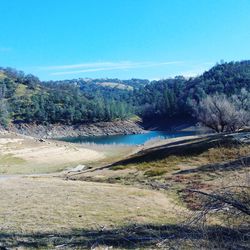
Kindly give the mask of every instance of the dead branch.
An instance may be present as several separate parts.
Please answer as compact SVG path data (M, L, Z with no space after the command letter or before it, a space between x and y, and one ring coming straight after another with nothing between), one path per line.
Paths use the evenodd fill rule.
M227 204L235 208L245 214L250 215L250 208L238 200L236 200L231 197L229 198L225 196L217 194L212 194L197 190L189 189L186 190L195 193L197 193L203 195L204 195L213 199L214 200L222 202Z

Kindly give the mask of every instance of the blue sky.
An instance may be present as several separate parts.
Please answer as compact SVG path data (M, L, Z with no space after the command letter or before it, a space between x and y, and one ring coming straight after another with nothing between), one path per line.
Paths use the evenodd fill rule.
M160 79L182 74L187 76L201 73L222 59L226 61L250 59L250 0L95 0L1 0L0 11L0 65L4 67L10 66L38 76L43 80L56 79L67 79L83 77L99 78L108 77L125 79L134 78Z

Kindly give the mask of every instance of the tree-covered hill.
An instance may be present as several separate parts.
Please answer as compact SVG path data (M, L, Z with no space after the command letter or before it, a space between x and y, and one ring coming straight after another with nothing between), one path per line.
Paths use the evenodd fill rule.
M81 86L70 81L60 82L40 82L39 79L31 75L26 75L22 72L10 68L4 69L2 67L0 78L0 109L1 123L6 126L9 122L40 123L57 123L70 124L103 121L109 121L117 118L122 119L129 117L132 112L131 107L125 102L125 98L120 98L121 93L117 90L111 88L107 88L107 92L103 91L103 87L91 88L86 92Z
M250 61L242 61L240 62L234 62L219 64L215 66L205 73L197 78L191 79L187 82L183 90L185 94L189 98L193 98L198 99L206 94L223 93L230 95L238 93L243 87L250 91Z
M155 118L192 117L192 112L191 105L194 101L198 102L208 94L221 93L228 95L237 94L243 87L250 92L250 61L243 61L239 62L234 62L218 64L200 76L187 79L182 76L158 81L152 81L136 79L127 80L111 79L77 79L61 81L54 81L42 82L36 77L30 74L27 75L20 71L9 68L0 68L0 119L2 124L6 126L9 122L38 123L42 124L51 123L74 124L80 123L104 121L111 121L115 119L126 119L133 115L139 115L142 119Z
M192 106L194 102L198 102L207 95L211 95L217 93L221 94L222 93L230 96L234 94L239 94L242 88L244 88L250 92L250 61L243 61L239 62L234 62L218 64L213 67L209 70L205 72L200 76L193 78L186 79L181 76L176 77L173 79L167 79L158 81L154 81L144 87L134 91L135 93L133 97L139 114L144 117L160 116L163 117L172 117L177 116L184 117L191 116L192 112Z

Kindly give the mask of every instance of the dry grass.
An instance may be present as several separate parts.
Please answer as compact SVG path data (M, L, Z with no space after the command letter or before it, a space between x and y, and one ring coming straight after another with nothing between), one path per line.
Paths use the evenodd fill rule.
M230 145L227 147L223 146L219 147L211 148L207 151L200 155L199 156L198 160L202 161L204 158L207 162L208 163L214 163L227 161L236 159L243 156L250 155L250 146L248 145Z
M198 228L196 224L192 229L183 227L180 223L193 210L200 208L196 197L190 196L184 189L191 189L211 191L218 187L242 183L248 169L239 169L226 171L213 169L208 171L202 171L201 166L235 159L250 154L250 146L227 144L229 145L213 146L197 152L196 149L203 145L201 140L196 148L192 146L192 142L177 144L178 151L174 151L175 143L169 153L167 148L154 158L118 165L112 167L102 168L79 175L79 179L97 182L69 181L49 176L0 178L0 197L1 201L0 212L0 241L2 235L9 234L8 239L13 247L13 234L18 234L17 238L18 243L32 239L37 241L41 240L41 244L50 238L52 242L53 235L57 235L53 244L47 248L52 248L60 242L76 245L81 243L87 245L86 241L91 238L91 244L88 249L96 242L95 237L99 238L99 242L116 246L124 242L124 237L137 237L135 240L141 248L146 241L139 238L149 236L154 239L154 245L149 245L149 249L154 249L156 242L164 237L171 240L173 235L184 234L179 238L187 242L187 249L192 249L194 240L192 235L199 235ZM4 170L3 165L9 165L14 172L21 167L22 171L32 172L32 170L43 172L64 168L63 164L72 164L65 152L69 152L71 156L83 154L80 148L88 152L102 153L103 158L94 158L87 163L93 167L113 161L138 150L138 148L122 147L106 147L91 145L80 146L53 142L40 143L30 139L14 141L8 137L0 139L0 149L4 155L0 160L0 171ZM54 156L46 158L44 163L40 165L33 157L40 154L40 162L43 147L48 148ZM209 227L215 224L223 225L224 217L212 215ZM65 160L54 168L53 158L58 163L54 154L59 151L58 158ZM157 232L153 229L147 225L159 225ZM208 243L213 242L213 233L209 237ZM110 184L104 182L122 183L130 185ZM134 231L126 234L132 224ZM212 232L219 232L217 228L211 228ZM173 247L178 242L173 237ZM19 156L21 151L25 157ZM218 246L219 239L214 245ZM40 152L35 153L32 148ZM85 157L82 161L87 162ZM135 185L141 187L136 189ZM197 144L197 139L193 144ZM61 152L62 147L65 151ZM136 225L145 225L141 227ZM227 233L223 236L227 237Z
M4 165L8 166L12 165L16 165L25 163L25 160L21 158L13 156L13 154L7 154L0 157L0 165L1 165L5 166Z
M0 72L0 79L4 79L6 77L4 73L1 71Z
M228 145L230 146L225 146L210 148L204 152L196 155L185 155L185 152L183 152L183 155L171 155L164 158L160 160L155 160L144 162L140 162L136 164L118 165L112 166L110 170L117 170L134 169L145 172L146 176L150 177L151 176L157 176L157 175L161 176L165 174L171 174L176 172L179 170L189 169L201 166L206 164L210 164L222 162L232 160L245 156L250 155L250 145Z
M66 181L54 178L44 177L30 178L20 178L0 179L0 187L1 191L0 196L1 201L0 212L0 219L1 231L23 233L65 231L70 231L71 229L82 228L86 229L101 226L108 227L126 225L132 223L168 223L177 221L176 213L182 209L179 206L175 205L173 201L164 194L159 192L118 185L95 183L87 183L79 181Z
M90 173L87 173L82 176L83 179L105 182L120 183L134 185L136 184L144 187L156 189L164 189L168 196L181 206L185 207L192 210L196 210L200 208L200 202L198 198L184 190L191 189L202 190L207 192L211 192L224 185L238 185L243 182L247 170L249 174L249 168L242 168L230 169L216 168L217 163L232 161L245 156L250 155L250 146L245 144L231 143L226 143L206 148L198 152L192 149L192 143L187 148L184 143L183 146L179 147L175 154L169 154L167 150L165 151L166 157L161 154L159 159L157 159L158 154L153 154L157 158L149 160L146 154L145 162L143 156L139 161L126 164L115 165L109 168ZM210 166L211 163L211 169L203 170L202 166ZM189 150L191 147L192 151L184 151L183 147ZM204 145L199 144L198 149ZM235 182L237 176L237 184Z
M100 82L102 83L97 83L97 85L100 85L104 87L116 88L124 90L124 89L127 90L133 90L133 88L134 87L123 84L114 82Z
M177 156L173 155L173 156L166 157L165 159L153 161L151 162L141 162L136 164L120 165L116 165L111 167L111 170L133 169L135 169L139 171L147 172L152 171L156 171L156 173L159 169L159 174L162 175L162 174L171 172L181 169L177 166L182 162L186 162L187 161L186 157Z
M19 97L25 95L27 88L27 86L23 84L18 84L17 88L16 89L16 93L15 94Z

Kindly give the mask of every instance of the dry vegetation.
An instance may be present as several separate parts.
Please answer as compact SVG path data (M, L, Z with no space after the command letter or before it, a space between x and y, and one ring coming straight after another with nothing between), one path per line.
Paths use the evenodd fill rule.
M118 183L129 185L136 185L143 188L159 190L174 200L180 206L187 208L193 215L183 224L179 224L180 228L173 234L177 235L181 233L180 240L178 235L174 241L167 237L162 242L161 247L177 249L181 248L202 249L200 248L209 249L213 248L226 249L246 249L249 244L249 231L250 219L249 215L239 210L239 207L243 207L243 210L250 209L249 177L250 157L250 145L241 141L241 135L237 135L237 141L234 136L226 135L217 135L197 139L185 140L174 142L172 141L164 146L161 141L160 146L140 152L129 158L107 167L75 176L71 178L92 181ZM186 234L182 231L184 226L188 232L192 231ZM218 198L227 197L227 200L218 200ZM237 207L233 206L239 203L241 205ZM249 134L247 134L248 141L249 143Z
M78 165L87 165L89 168L96 165L105 164L119 159L123 156L134 152L134 148L124 147L116 147L117 150L114 153L114 146L107 146L103 147L101 146L73 144L50 140L40 140L29 137L12 134L6 133L8 134L1 134L0 143L0 174L39 174L60 172L68 168L73 168Z
M4 242L8 246L37 246L41 247L45 244L49 249L49 244L60 245L60 242L76 245L79 239L84 240L84 246L88 245L87 240L95 236L96 229L99 234L103 231L115 230L115 228L121 228L136 224L154 224L161 225L177 223L182 217L176 218L176 213L184 215L185 210L177 205L163 193L126 186L100 183L89 183L78 181L67 181L56 178L48 177L29 177L23 178L17 177L0 179L1 194L0 219L0 241Z
M13 177L9 179L4 179L0 181L1 193L0 195L2 204L0 208L1 218L1 230L26 233L39 232L48 232L52 233L56 231L85 228L90 229L98 225L107 228L124 225L132 223L167 223L176 221L175 215L170 211L181 209L162 193L153 191L119 185L98 183L89 183L77 181L67 181L56 178L48 177ZM148 203L149 199L152 202Z
M90 169L85 170L81 173L72 173L55 177L51 175L22 176L0 176L1 199L0 214L0 243L7 247L41 248L50 249L58 248L67 249L110 249L106 247L117 249L214 249L247 249L249 242L249 216L229 203L216 199L221 196L226 197L245 205L249 208L249 186L250 146L241 139L245 137L240 135L235 136L225 135L215 135L204 137L194 137L163 141L154 144L153 148L148 147L123 160L119 160L122 156L138 151L138 148L119 147L116 155L113 147L90 145L81 146L82 151L75 152L86 152L82 161L90 165ZM73 149L74 145L54 142L37 142L30 138L12 137L3 136L1 140L1 150L8 148L12 150L11 154L3 154L0 162L8 162L11 167L20 165L25 168L25 163L34 162L34 158L25 158L14 152L25 149L30 153L28 145L39 145L39 152L44 147L56 147ZM56 170L61 168L52 168L44 162L43 168L38 167L39 171ZM90 156L89 152L103 153L102 158L84 158ZM25 170L33 172L34 166ZM109 164L117 159L117 163ZM32 156L37 156L35 151Z
M85 179L85 178L97 180L99 177L105 181L112 181L112 178L121 181L125 179L131 182L135 181L144 182L147 176L148 177L158 181L169 181L180 178L188 178L190 177L180 177L177 172L184 171L188 171L192 169L198 169L199 167L210 166L211 171L206 171L188 172L189 176L195 175L198 179L198 176L203 175L204 180L209 175L213 176L218 174L212 166L214 164L225 162L232 161L245 156L250 155L250 148L248 144L234 142L231 137L225 137L221 140L221 136L210 136L211 137L185 139L173 141L165 141L165 145L160 141L160 145L153 148L148 148L126 159L100 169L75 176L73 178L81 179Z

